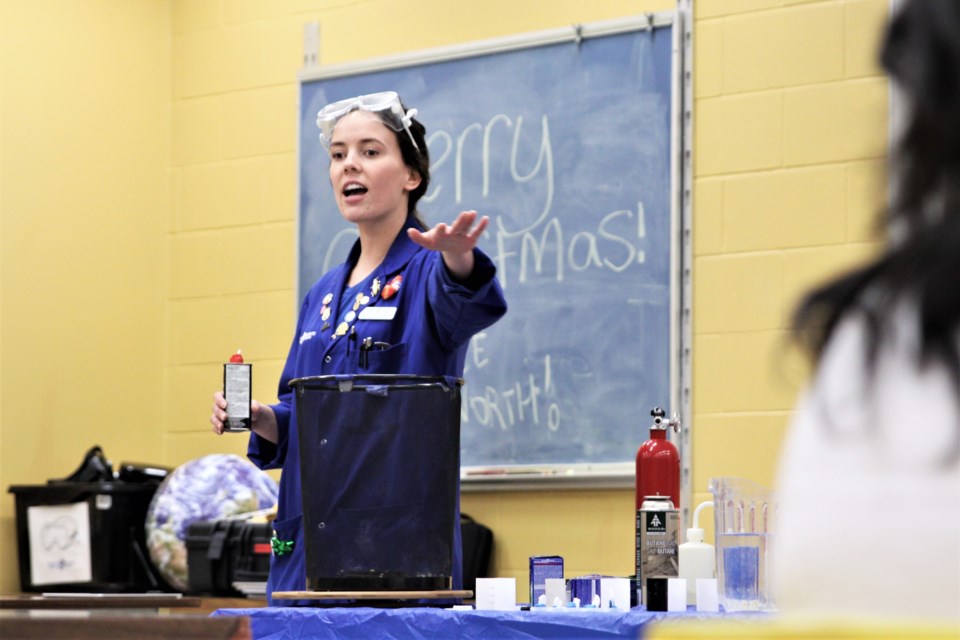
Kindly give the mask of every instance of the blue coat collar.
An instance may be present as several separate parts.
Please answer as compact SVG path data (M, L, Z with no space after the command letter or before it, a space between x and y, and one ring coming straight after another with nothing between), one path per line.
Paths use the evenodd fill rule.
M369 304L374 305L383 300L381 292L388 279L403 270L413 257L423 249L409 238L407 230L411 228L421 229L420 225L413 216L409 216L403 228L394 240L386 256L380 265L374 270L372 277L377 279L376 294L372 295ZM358 262L361 250L359 238L354 244L347 259L341 266L337 275L335 284L337 313L339 316L339 299L346 286L346 281L353 268ZM369 294L373 292L368 288Z
M400 271L421 248L408 237L407 230L411 228L422 229L415 219L409 215L403 228L394 240L386 256L376 271L376 276L382 279L386 276ZM354 244L345 263L342 277L343 281L358 262L361 250L359 238Z

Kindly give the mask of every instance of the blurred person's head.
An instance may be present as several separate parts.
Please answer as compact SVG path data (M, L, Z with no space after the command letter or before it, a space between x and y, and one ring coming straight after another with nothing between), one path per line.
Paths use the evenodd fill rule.
M907 307L919 320L919 366L935 363L945 367L951 376L960 399L960 201L960 0L906 0L890 19L879 57L906 112L890 154L890 200L880 224L889 238L884 252L871 262L807 294L793 317L797 337L817 361L841 319L850 313L861 313L867 322L867 372L873 372L879 345L892 334L892 308ZM960 458L960 425L953 449L947 454L954 463Z
M909 233L942 221L943 216L960 216L960 0L909 0L891 18L881 50L881 62L890 77L898 96L903 99L906 115L902 132L896 143L892 159L893 197L889 213L896 225L907 225L906 229L894 228L896 232Z

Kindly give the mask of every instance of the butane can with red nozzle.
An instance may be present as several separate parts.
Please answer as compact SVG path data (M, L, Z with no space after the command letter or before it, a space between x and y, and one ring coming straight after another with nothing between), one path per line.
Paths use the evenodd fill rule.
M224 425L224 432L239 432L250 431L252 424L251 399L252 373L252 365L244 363L240 349L231 356L229 362L224 364L224 396L227 403L227 419Z

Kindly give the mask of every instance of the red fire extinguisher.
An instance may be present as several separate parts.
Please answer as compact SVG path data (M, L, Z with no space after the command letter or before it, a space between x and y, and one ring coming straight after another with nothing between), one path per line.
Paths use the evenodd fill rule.
M680 509L680 461L677 447L667 439L667 430L672 427L679 432L679 419L675 417L668 421L662 408L656 407L651 412L653 423L650 428L650 438L639 447L636 457L636 509L640 509L645 496L668 496L673 502L674 508Z

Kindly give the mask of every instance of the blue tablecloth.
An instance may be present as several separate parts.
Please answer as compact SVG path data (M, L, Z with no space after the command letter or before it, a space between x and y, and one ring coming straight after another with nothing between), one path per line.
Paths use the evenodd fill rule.
M641 608L626 611L586 609L557 611L497 611L457 610L423 607L387 609L363 607L349 608L269 607L253 609L219 609L212 616L250 616L254 640L363 639L375 638L388 640L440 638L497 639L545 639L642 638L644 626L653 621L671 617L700 618L714 618L726 615L721 613L675 613L649 612Z

